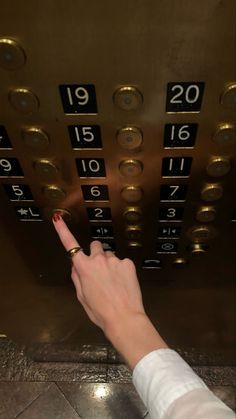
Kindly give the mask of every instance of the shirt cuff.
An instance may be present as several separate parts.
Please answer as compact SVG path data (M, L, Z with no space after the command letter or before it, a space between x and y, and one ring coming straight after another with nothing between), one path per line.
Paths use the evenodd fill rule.
M136 389L147 408L151 416L160 419L164 416L171 404L177 399L193 389L207 388L204 382L198 377L187 363L180 357L178 353L170 349L159 349L149 353L142 358L135 367L133 371L133 383Z

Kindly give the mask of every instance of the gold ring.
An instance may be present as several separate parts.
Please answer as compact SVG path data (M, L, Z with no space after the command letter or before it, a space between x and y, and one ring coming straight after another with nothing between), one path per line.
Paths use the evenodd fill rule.
M73 248L68 251L67 252L68 255L71 259L77 252L82 251L83 251L82 247L75 247Z

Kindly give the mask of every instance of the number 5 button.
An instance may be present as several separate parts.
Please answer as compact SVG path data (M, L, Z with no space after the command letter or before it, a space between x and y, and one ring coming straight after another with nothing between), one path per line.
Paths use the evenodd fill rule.
M28 185L22 184L18 185L14 184L15 185L6 184L4 185L3 185L6 192L11 202L12 201L33 201L33 197L30 189Z

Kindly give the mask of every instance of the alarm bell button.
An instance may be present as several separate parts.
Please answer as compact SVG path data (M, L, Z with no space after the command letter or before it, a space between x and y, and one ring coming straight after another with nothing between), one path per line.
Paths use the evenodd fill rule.
M173 266L177 268L180 268L186 266L187 262L188 261L184 258L176 258L173 262Z
M209 176L216 177L220 177L225 175L230 171L231 167L230 162L227 158L223 157L215 157L217 158L213 158L208 164L206 169Z
M204 244L195 243L191 245L190 248L192 255L197 256L203 255L207 252L208 246L207 246Z
M125 149L134 151L138 149L141 145L143 140L142 131L135 127L122 127L117 133L117 140L120 146Z
M221 97L220 101L223 106L232 110L236 110L236 85L234 82L226 87Z
M138 186L127 186L121 191L121 195L124 200L128 202L137 202L141 200L143 196L143 192L141 188Z
M17 88L9 92L9 101L10 103L16 111L18 111L23 114L31 114L37 111L39 106L39 101L36 95L31 91L27 89L23 88Z
M25 64L26 58L24 50L22 48L15 40L3 38L4 39L0 39L0 67L1 67L7 70L15 70L21 67Z
M120 173L123 175L128 176L136 176L142 173L143 167L142 162L137 160L129 159L122 161L119 166Z
M22 135L25 145L30 147L36 150L41 150L47 148L49 144L49 138L46 132L39 128L31 127L32 128L27 128L22 131Z
M141 92L136 88L132 86L123 86L116 91L113 96L114 104L121 109L127 111L135 110L140 107L143 101L143 98Z

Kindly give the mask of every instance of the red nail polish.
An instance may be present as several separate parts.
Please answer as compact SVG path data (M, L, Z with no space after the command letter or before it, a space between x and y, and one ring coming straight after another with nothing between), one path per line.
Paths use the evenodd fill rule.
M60 220L61 218L60 214L59 213L55 213L52 218L53 218L54 222L56 222Z

